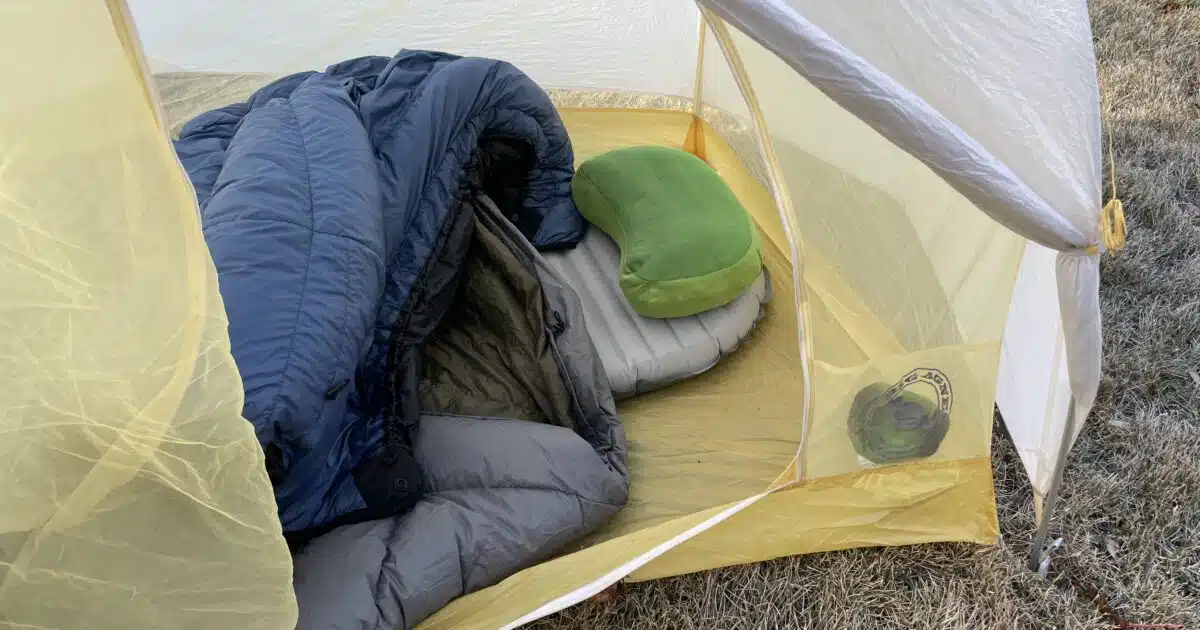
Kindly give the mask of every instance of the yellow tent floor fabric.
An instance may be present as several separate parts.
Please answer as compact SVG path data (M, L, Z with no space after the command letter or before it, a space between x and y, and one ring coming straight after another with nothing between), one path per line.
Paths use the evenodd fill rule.
M998 530L988 454L989 432L972 431L947 437L945 453L925 462L846 472L790 486L801 429L799 409L802 398L797 327L786 242L773 198L754 175L756 155L747 156L746 137L716 133L705 115L705 158L726 179L764 233L764 257L774 276L775 298L764 321L740 350L716 368L690 381L624 403L620 410L627 427L634 480L632 502L612 523L555 559L521 572L495 586L457 600L421 625L426 628L494 628L583 599L601 582L617 580L634 570L629 579L647 579L791 555L862 546L898 545L940 541L995 542ZM604 150L637 144L682 145L693 119L687 100L647 95L555 94L579 161ZM839 365L878 365L881 358L906 356L909 351L817 253L805 258L804 279L811 300L809 330L818 331L822 355L840 357ZM217 74L197 81L185 75L158 76L171 128L197 112L242 98L270 77ZM927 349L962 360L973 352L984 355L971 363L989 364L993 348L972 349L959 346ZM852 450L824 456L833 471L854 461ZM966 426L989 426L986 419ZM611 106L654 108L617 110ZM770 488L776 492L754 500Z
M457 600L424 623L421 628L494 628L518 620L574 591L581 590L676 537L724 514L725 519L641 566L628 579L643 580L792 555L863 546L901 545L940 541L994 543L999 536L990 463L987 458L947 459L879 468L787 486L799 436L799 370L795 312L789 282L781 279L768 316L743 349L709 372L677 386L628 401L620 409L631 442L632 502L615 520L572 552L521 572L498 585ZM646 110L564 109L562 113L579 160L604 150L634 144L680 145L687 136L691 113ZM771 197L722 138L706 125L706 157L739 197L763 230L765 258L778 279L790 274L781 227ZM839 298L822 311L837 319L845 337L827 341L855 349L864 344L895 351L900 347L862 310L847 323L830 312L854 309L853 296L831 270L809 260L805 281L820 283L819 294ZM745 501L770 487L779 489L755 502Z
M629 573L628 581L644 581L739 564L759 562L782 557L860 547L892 546L939 542L996 543L999 535L989 459L977 459L898 466L838 477L826 478L781 490L755 501L716 507L606 541L522 571L498 585L455 601L420 626L422 630L494 628L528 618L536 610L548 614L583 600L620 576L596 583L647 554L656 554L656 547L727 512L728 517Z
M892 546L951 541L993 545L999 538L990 462L986 459L899 466L852 475L822 479L770 494L653 560L629 576L632 581L649 580L727 566L764 561L787 556L859 547ZM419 626L420 630L488 629L506 626L574 591L581 590L674 537L730 509L733 505L716 507L616 538L527 569L492 587L456 600Z
M940 542L997 543L999 535L990 458L909 464L834 477L821 478L775 492L664 554L629 576L629 581L642 581L788 556L861 547L890 546Z

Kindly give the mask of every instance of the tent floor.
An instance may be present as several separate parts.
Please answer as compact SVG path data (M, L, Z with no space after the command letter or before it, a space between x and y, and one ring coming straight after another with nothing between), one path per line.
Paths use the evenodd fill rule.
M735 354L700 376L619 404L629 440L633 495L627 508L600 530L557 558L522 571L495 586L456 600L422 624L422 628L515 627L593 596L619 579L649 579L791 555L857 547L947 541L993 543L999 538L989 457L951 458L829 475L782 489L796 477L796 457L802 434L801 410L804 397L795 296L789 250L772 196L729 143L706 124L703 128L705 157L737 194L763 231L764 257L772 278L774 296L763 320ZM683 145L694 117L683 109L560 108L579 162L605 150L637 144ZM889 349L896 347L879 323L864 317L855 296L834 269L806 251L804 282L819 297L806 316L809 330L820 330L822 347ZM171 131L200 111L239 100L272 77L180 73L155 76ZM657 108L670 99L653 97L646 102ZM629 98L618 98L609 105L629 106ZM587 99L582 103L604 105L605 99Z

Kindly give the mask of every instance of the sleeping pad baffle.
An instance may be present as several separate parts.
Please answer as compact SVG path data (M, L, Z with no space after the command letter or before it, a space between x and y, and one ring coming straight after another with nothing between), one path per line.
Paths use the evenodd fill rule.
M278 79L241 102L202 114L184 126L174 146L197 192L205 239L216 267L228 319L231 347L246 389L243 414L255 427L275 491L284 535L297 544L296 581L303 628L409 627L463 593L482 588L549 556L610 518L628 499L625 441L603 370L584 325L578 298L544 262L537 250L573 247L588 227L570 199L574 157L565 128L545 91L509 63L408 49L392 57L364 57Z

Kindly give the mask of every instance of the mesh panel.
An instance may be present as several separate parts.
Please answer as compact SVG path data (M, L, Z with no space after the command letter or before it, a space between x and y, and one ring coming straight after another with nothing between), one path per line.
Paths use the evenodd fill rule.
M271 629L295 626L296 608L290 586L291 566L260 448L250 425L240 417L243 390L232 358L215 272L201 236L194 198L156 122L136 59L121 47L119 6L114 18L103 2L56 0L9 7L0 23L0 69L21 88L0 102L0 275L5 290L0 302L6 333L0 340L4 378L0 380L0 460L5 462L0 504L0 627L90 629L230 627Z
M814 406L803 460L808 477L821 477L907 462L988 457L999 347L1023 241L991 221L925 167L840 108L753 41L737 32L731 35L757 95L794 209L794 226L803 245L808 337L813 349Z

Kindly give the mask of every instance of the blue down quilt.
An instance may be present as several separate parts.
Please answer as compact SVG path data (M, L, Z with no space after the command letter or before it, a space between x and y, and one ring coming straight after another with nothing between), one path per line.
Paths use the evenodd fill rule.
M278 79L242 102L204 113L184 126L174 146L197 193L205 238L218 272L234 356L245 387L244 417L254 426L275 491L284 535L294 544L302 629L410 627L451 600L548 557L609 519L628 499L625 441L608 383L584 324L578 298L544 261L538 250L572 247L588 227L570 200L573 152L564 126L546 93L510 63L424 51L403 51L393 57L365 57Z

